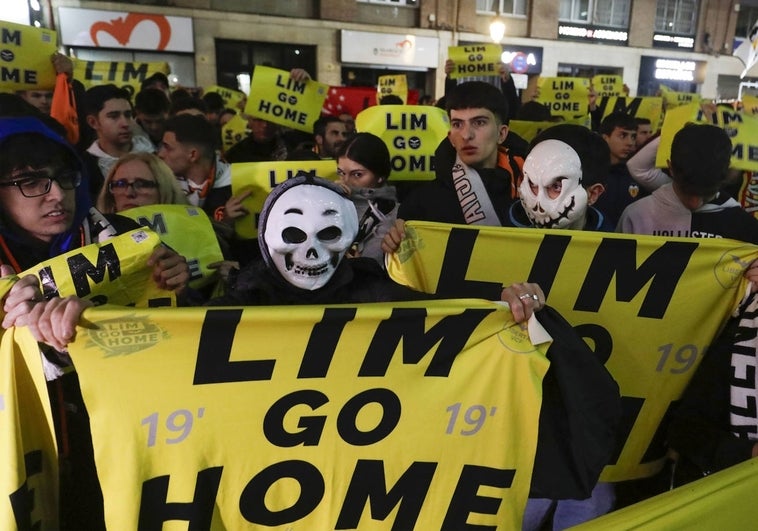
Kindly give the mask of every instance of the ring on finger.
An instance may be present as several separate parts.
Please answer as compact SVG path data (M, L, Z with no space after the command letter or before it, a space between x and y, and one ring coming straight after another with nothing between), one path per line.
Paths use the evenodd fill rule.
M534 300L535 301L539 301L539 297L535 294L525 293L521 295L519 295L519 299L521 300L525 300L530 298Z

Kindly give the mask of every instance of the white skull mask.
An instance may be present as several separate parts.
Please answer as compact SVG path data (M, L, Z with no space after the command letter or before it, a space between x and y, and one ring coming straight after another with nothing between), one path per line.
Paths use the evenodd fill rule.
M274 202L267 216L264 238L271 258L278 271L290 284L305 290L315 290L324 286L331 278L344 255L356 236L358 223L355 207L350 200L325 187L311 184L303 184L286 191Z
M580 158L574 149L562 141L550 139L542 141L531 150L524 163L523 170L524 177L520 186L520 196L525 212L536 227L545 228L568 228L583 229L588 201L587 191L582 187L582 171Z

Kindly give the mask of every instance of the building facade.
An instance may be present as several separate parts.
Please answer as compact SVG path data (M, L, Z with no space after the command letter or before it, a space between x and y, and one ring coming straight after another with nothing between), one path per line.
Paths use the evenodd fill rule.
M680 91L695 92L712 99L736 99L741 81L752 81L750 74L758 76L758 66L740 80L744 65L731 52L749 33L758 15L758 0L581 0L171 0L119 2L72 0L52 0L40 15L43 25L54 28L63 36L78 17L61 15L68 9L110 12L105 17L128 13L159 14L191 21L191 50L170 51L155 49L144 43L81 45L70 39L63 43L71 54L88 60L169 61L175 81L185 87L219 85L242 89L255 63L285 69L304 67L317 80L330 85L372 86L380 75L406 73L410 88L439 97L444 92L444 64L449 46L490 42L489 25L497 15L507 26L501 45L526 97L538 76L621 74L632 95L653 95L661 83Z

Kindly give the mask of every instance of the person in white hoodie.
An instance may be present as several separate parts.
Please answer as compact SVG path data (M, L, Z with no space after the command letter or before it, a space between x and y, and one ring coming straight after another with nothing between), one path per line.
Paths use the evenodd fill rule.
M133 152L154 152L154 146L146 136L133 134L138 125L134 120L134 112L128 91L112 84L94 86L85 92L84 105L88 125L97 136L82 155L90 176L90 194L94 203L107 175L113 165L121 156Z

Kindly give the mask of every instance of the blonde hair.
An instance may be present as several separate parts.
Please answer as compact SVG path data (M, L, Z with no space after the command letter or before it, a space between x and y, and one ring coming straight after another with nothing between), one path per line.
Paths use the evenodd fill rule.
M172 171L162 160L152 153L136 152L125 155L117 160L109 172L101 189L97 201L97 209L104 213L116 213L114 198L108 187L119 167L128 162L136 160L144 162L148 167L158 186L158 204L175 204L184 205L188 204L186 197Z

